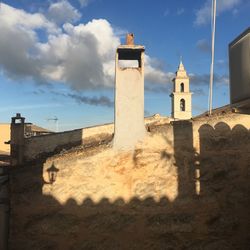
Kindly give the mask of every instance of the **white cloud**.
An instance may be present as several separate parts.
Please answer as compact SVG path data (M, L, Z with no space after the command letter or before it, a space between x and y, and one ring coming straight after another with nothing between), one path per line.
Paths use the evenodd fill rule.
M171 72L165 72L159 67L158 62L146 55L145 58L145 80L151 83L155 83L166 84L171 83L172 79L174 78L175 74Z
M23 30L27 30L31 31L32 30L44 28L48 30L49 32L53 32L57 31L57 26L53 23L47 20L42 14L38 13L31 14L19 9L14 8L6 4L2 3L1 2L0 15L1 25L9 28L17 26L21 29Z
M81 15L78 10L73 7L67 0L63 0L58 2L50 4L47 14L47 17L58 24L63 24L68 22L73 23L77 21L81 18Z
M191 84L196 85L207 85L208 87L209 83L210 75L208 74L199 74L201 75L191 73L189 74L190 78ZM222 75L214 74L214 80L215 84L220 85L228 85L229 83L229 79L228 75Z
M182 9L178 9L176 13L177 15L181 15L185 12L184 8L180 8Z
M94 88L101 86L113 86L114 64L113 60L115 50L119 43L119 39L115 36L111 25L105 19L100 19L98 20L93 20L86 24L80 24L76 26L69 24L64 24L64 33L50 36L48 42L45 44L40 44L40 55L44 62L43 75L44 77L53 81L61 81L69 83L73 89Z
M194 22L194 24L199 26L202 25L208 24L211 18L211 0L207 0L203 6L197 11L196 12L196 18ZM227 11L231 10L234 11L234 9L243 1L241 0L220 0L218 1L217 2L217 15L219 15L224 12Z
M92 0L79 0L79 2L83 8L84 7L87 6L90 2Z
M104 19L95 19L85 24L74 25L69 23L64 24L62 29L58 27L53 21L49 21L44 15L35 13L30 14L22 10L16 9L2 3L1 9L0 22L1 35L0 38L0 69L12 79L30 78L41 84L47 82L62 82L67 84L73 89L92 89L102 87L112 87L114 83L114 74L115 68L114 57L116 48L120 43L120 39L109 22ZM145 80L152 83L159 83L166 84L172 76L172 73L165 73L153 59L146 55L145 68ZM42 43L39 38L39 31L44 29L47 41Z
M37 55L37 50L36 46L37 40L37 30L43 29L49 34L59 34L60 30L55 24L49 21L41 14L36 13L34 14L30 14L21 10L16 9L2 3L0 11L0 28L1 32L0 41L0 66L4 71L8 75L13 78L16 79L27 76L34 78L39 82L43 81L40 71L40 64L39 59Z

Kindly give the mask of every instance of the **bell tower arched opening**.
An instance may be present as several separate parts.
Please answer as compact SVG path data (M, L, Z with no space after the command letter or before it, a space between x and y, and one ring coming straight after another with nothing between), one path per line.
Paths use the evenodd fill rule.
M184 83L181 83L180 86L180 92L184 92Z
M180 101L180 109L181 111L185 111L185 101L186 100L182 99Z

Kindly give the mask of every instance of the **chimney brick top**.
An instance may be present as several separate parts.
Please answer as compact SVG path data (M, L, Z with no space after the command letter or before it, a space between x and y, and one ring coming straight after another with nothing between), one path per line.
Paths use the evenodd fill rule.
M128 35L127 33L126 40L126 45L134 45L134 34L133 33L129 33Z

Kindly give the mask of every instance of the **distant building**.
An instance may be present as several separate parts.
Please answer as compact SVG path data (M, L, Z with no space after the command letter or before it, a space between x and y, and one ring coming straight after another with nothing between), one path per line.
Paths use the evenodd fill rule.
M10 146L9 144L5 144L6 141L7 143L10 139L10 124L8 123L1 123L0 126L0 155L5 154L9 154L10 150Z
M172 118L179 120L184 120L193 118L192 117L192 93L190 92L189 83L189 78L182 62L181 60L178 69L177 73L176 71L176 76L173 80L173 91L171 95L170 96L172 99L172 112L171 114Z
M43 135L54 133L54 132L38 126L34 124L30 123L25 123L25 137L27 137Z
M243 112L244 109L250 110L250 27L232 41L229 45L229 52L230 86L230 100L231 106L240 108Z

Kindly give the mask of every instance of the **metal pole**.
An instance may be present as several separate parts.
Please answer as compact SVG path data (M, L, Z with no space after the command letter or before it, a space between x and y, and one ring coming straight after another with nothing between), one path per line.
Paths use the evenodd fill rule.
M211 0L213 1L212 8L213 6L212 21L212 45L211 52L212 56L211 60L210 77L210 81L209 98L209 115L213 114L212 113L212 103L213 97L212 99L213 89L214 71L214 54L215 40L216 18L216 0Z

